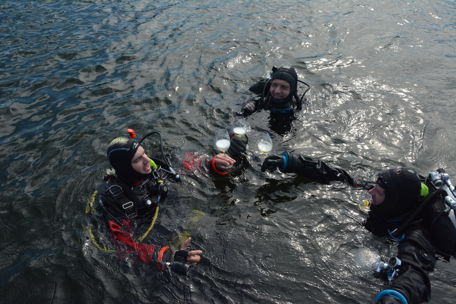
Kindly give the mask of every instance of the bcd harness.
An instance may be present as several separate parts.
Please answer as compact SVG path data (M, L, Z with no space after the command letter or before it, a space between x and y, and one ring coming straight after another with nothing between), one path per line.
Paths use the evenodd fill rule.
M112 253L116 251L115 250L104 247L98 243L93 233L90 225L86 225L86 230L89 236L89 239L94 246L101 251ZM151 220L151 222L148 228L145 233L136 239L136 240L140 242L144 240L149 234L152 230L155 224L159 211L159 206L156 206L154 214ZM94 191L90 198L88 199L87 204L85 210L85 214L89 215L93 215L95 210L93 205L96 198L98 194L98 191Z
M432 244L440 255L447 260L453 255L456 255L456 224L455 215L456 205L455 190L448 176L443 169L438 169L437 172L431 172L426 178L422 178L424 184L428 187L431 192L403 222L399 227L388 233L391 239L399 242L404 240L407 228L414 223L426 219L425 222L428 227Z
M139 216L138 211L143 211L148 209L154 212L148 229L139 237L135 240L141 242L147 237L154 227L159 211L159 202L166 197L168 189L167 184L167 180L171 177L176 180L176 173L172 168L160 161L156 161L161 165L151 164L153 170L151 177L135 187L128 187L112 175L108 175L107 179L116 182L108 186L105 192L115 199L116 208L126 219L133 219ZM89 224L86 228L89 235L89 239L96 248L105 252L115 252L115 250L104 247L97 242ZM93 215L95 210L94 203L99 191L95 191L88 200L85 210L85 214ZM98 202L103 211L111 218L120 223L120 218L108 211L101 198L98 198Z
M156 208L160 202L166 197L168 189L165 180L153 177L147 179L137 186L129 187L117 179L113 176L109 176L108 179L114 182L108 186L105 193L114 200L109 200L108 206L103 200L99 201L100 205L109 216L116 221L119 222L119 218L133 219L145 215Z

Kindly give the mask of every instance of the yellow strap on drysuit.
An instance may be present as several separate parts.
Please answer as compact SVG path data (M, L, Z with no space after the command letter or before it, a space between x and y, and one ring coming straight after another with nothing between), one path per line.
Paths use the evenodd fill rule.
M98 249L105 252L111 252L109 253L115 252L115 250L109 249L102 246L97 242L93 233L89 225L86 228L89 235L89 238L93 245ZM140 237L136 241L142 242L148 235L152 230L155 224L157 217L158 217L159 207L157 206L153 217L150 225L146 232ZM94 191L90 198L88 199L85 210L85 214L92 214L94 213L94 209L93 204L98 193L98 191Z
M155 224L156 218L157 220L159 210L159 206L157 206L151 223L149 227L145 233L140 237L137 240L140 242L144 240L148 235L153 228L153 227Z
M95 190L91 196L87 201L87 202L85 210L85 214L93 214L94 211L93 204L98 193L99 192Z
M87 225L86 229L89 236L89 239L94 246L101 251L113 253L111 252L115 252L115 250L113 250L105 248L99 244L96 240L94 235L91 229L90 225ZM85 214L93 214L94 212L93 204L95 199L98 192L99 191L94 191L90 198L87 201L87 203L85 209Z
M101 251L107 252L109 253L113 253L116 251L114 250L103 247L99 244L98 243L95 238L94 234L93 234L91 229L90 226L87 226L87 231L89 235L89 238L92 243L95 247Z

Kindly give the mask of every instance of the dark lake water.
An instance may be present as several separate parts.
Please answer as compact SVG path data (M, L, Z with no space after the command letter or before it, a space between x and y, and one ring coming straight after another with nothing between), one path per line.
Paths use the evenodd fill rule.
M412 166L424 174L443 166L456 179L456 78L456 2L451 0L383 1L301 1L233 0L181 1L123 0L0 1L0 191L0 303L368 303L382 286L365 264L389 248L360 227L365 215L357 206L367 195L338 184L328 185L306 184L292 176L261 173L258 167L261 157L250 151L252 167L231 181L214 180L203 175L184 174L182 183L170 186L173 193L163 206L158 225L170 235L192 234L195 248L204 249L205 260L186 277L171 277L155 273L150 267L97 250L87 239L85 204L109 167L105 157L107 143L130 127L142 134L152 131L161 131L166 149L178 158L186 151L214 154L213 139L218 130L232 125L249 86L275 66L295 66L300 78L312 85L305 106L289 133L283 136L271 132L275 152L290 150L325 159L360 177L370 178L385 167ZM453 303L456 292L456 263L439 262L432 276L432 303ZM258 130L268 130L267 113L262 112L247 118L253 139ZM194 221L192 210L205 214Z

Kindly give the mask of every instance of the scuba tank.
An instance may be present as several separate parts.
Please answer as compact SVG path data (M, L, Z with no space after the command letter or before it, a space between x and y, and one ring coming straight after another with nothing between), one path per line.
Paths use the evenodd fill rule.
M439 169L434 172L429 173L427 177L419 177L422 179L420 196L424 198L416 207L413 211L401 224L398 228L388 232L389 237L394 241L400 242L404 239L406 230L414 223L422 220L429 233L431 241L434 246L443 257L447 259L452 255L456 255L456 220L455 216L456 208L456 191L447 173L443 169Z
M437 171L429 173L428 178L433 187L437 189L440 189L446 192L446 195L444 200L447 207L445 211L448 212L448 216L456 230L456 219L455 215L456 207L456 193L455 188L452 183L450 179L448 174L446 173L444 169L437 169Z
M447 260L451 255L456 256L456 219L455 215L456 209L456 192L448 174L443 169L439 169L434 172L429 173L426 182L434 192L439 192L441 193L440 197L431 204L424 214L424 217L431 235L431 239L434 245Z

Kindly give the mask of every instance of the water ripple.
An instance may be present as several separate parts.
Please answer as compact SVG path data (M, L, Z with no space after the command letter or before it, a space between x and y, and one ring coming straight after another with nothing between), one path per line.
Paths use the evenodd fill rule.
M380 287L367 270L355 264L358 257L379 254L380 247L360 225L365 215L357 207L363 195L339 185L314 185L292 176L265 174L259 171L260 158L249 150L252 167L229 181L213 180L202 172L182 172L183 182L174 188L173 208L165 208L160 217L163 235L193 234L195 246L205 251L205 260L186 277L167 277L129 259L103 254L86 243L84 205L106 170L105 144L131 126L141 135L153 130L161 132L168 149L180 163L185 152L213 155L212 139L218 130L232 124L251 84L269 72L272 66L295 66L300 78L311 84L305 108L294 123L292 131L282 137L272 132L275 153L290 150L321 158L368 179L385 167L411 165L425 173L439 166L456 173L454 122L455 107L454 62L455 1L375 2L335 1L207 1L88 0L4 1L0 4L0 47L0 146L1 235L0 291L6 302L125 303L213 303L366 303ZM454 292L455 264L438 265L433 277L433 302L449 303ZM266 111L247 118L253 133L269 129ZM191 225L186 218L195 208L205 214L199 225ZM157 242L167 238L157 233Z

